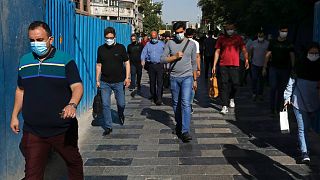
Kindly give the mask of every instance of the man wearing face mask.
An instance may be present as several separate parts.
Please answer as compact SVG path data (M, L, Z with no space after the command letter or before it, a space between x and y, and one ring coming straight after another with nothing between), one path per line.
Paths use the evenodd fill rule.
M170 63L170 69L171 73L170 78L170 87L172 95L172 103L175 116L176 126L176 135L184 142L188 142L192 140L190 133L191 109L191 101L192 89L197 90L197 49L196 44L183 36L186 30L186 26L184 22L178 21L173 26L173 30L175 33L175 40L169 40L162 55L161 60L164 63Z
M245 61L245 68L248 69L249 67L248 52L247 54L246 46L243 40L239 35L235 34L235 29L234 24L230 23L225 25L225 34L220 36L217 41L216 45L216 49L214 59L214 63L212 71L213 74L216 74L216 66L220 57L220 68L221 82L222 86L221 89L222 109L220 113L224 114L228 113L228 103L230 108L234 108L235 104L234 100L237 89L240 83L240 75L239 71L240 61L240 50L243 53ZM231 82L231 87L229 83L229 82Z
M163 54L165 44L162 41L158 40L158 35L156 31L152 31L151 34L151 41L147 43L145 47L143 49L141 56L141 63L143 67L147 62L149 67L148 70L150 85L150 91L151 95L150 99L153 100L156 105L160 105L162 104L163 84L163 80L164 66L160 62L161 55Z
M279 34L278 38L270 42L265 57L264 65L263 70L263 74L266 75L267 66L270 65L269 70L269 82L271 87L270 90L270 107L271 113L275 114L279 113L283 104L283 100L282 96L285 89L290 76L291 71L294 65L295 57L293 44L287 40L288 30L288 26L281 26L279 29Z
M132 34L131 37L131 44L128 45L127 49L129 57L131 68L131 84L129 90L131 91L135 89L135 88L137 84L137 89L140 90L141 88L142 67L141 62L141 54L143 49L143 45L137 41L137 36L134 34ZM137 78L137 82L136 80Z
M18 134L20 131L18 116L21 111L24 120L23 129L23 134L21 142L21 148L26 162L25 167L25 179L43 179L46 164L49 152L52 148L60 154L65 161L68 168L68 179L79 180L83 179L83 162L78 147L78 123L76 117L76 109L81 99L83 92L82 82L75 62L69 55L52 47L53 39L49 26L45 23L40 21L36 21L31 23L28 29L28 34L32 53L25 54L20 60L18 74L18 85L16 90L14 106L12 114L10 127L14 133Z
M111 93L113 90L117 103L117 107L119 119L121 124L123 125L125 119L124 115L125 105L125 99L124 86L128 88L131 82L130 77L130 64L126 50L124 45L115 42L116 33L114 28L109 27L104 30L105 44L101 45L98 49L97 55L96 74L96 87L101 88L101 92L103 107L103 120L102 127L104 130L103 136L109 135L112 131L111 101ZM125 64L125 70L123 67Z
M264 62L265 55L268 47L269 43L265 38L264 32L260 32L258 34L257 33L258 39L254 41L253 42L251 46L249 51L252 62L251 70L252 74L252 86L253 100L263 100L263 90L264 82L262 73Z

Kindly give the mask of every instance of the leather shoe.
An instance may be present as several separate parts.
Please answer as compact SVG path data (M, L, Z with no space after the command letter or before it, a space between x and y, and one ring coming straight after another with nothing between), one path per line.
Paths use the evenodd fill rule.
M119 118L121 126L122 125L124 125L125 117L124 115L120 115Z
M181 136L181 140L185 143L187 143L191 141L192 139L191 135L190 134L186 132L187 133L182 133Z
M109 135L112 131L112 129L111 128L107 128L103 133L103 136L105 136Z

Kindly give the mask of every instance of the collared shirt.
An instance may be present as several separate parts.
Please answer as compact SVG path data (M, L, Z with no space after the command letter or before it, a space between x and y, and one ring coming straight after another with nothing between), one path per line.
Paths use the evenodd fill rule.
M245 46L243 39L238 35L227 36L225 35L221 35L218 39L215 47L216 49L220 49L220 66L239 66L240 64L240 52Z
M77 123L76 119L62 119L59 114L69 102L72 96L72 92L70 86L75 83L81 82L80 76L75 62L69 55L61 51L53 49L48 57L41 62L35 54L29 53L23 56L20 60L18 74L18 86L25 91L24 92L22 110L22 114L24 121L23 130L27 132L31 133L40 137L52 137L63 133Z
M141 60L143 61L147 61L156 64L156 63L160 63L161 57L162 53L163 55L165 45L162 41L158 41L158 42L154 44L150 42L147 43L143 50L141 56Z

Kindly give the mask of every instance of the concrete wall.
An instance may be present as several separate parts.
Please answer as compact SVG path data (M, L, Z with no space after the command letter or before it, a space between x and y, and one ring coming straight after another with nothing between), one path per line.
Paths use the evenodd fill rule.
M19 145L22 134L14 135L10 129L10 121L14 98L14 94L16 86L17 72L18 60L23 54L29 51L29 43L27 35L27 28L30 23L35 20L44 20L45 14L45 0L1 0L0 3L0 75L0 178L6 180L15 180L23 178L24 161L19 150Z

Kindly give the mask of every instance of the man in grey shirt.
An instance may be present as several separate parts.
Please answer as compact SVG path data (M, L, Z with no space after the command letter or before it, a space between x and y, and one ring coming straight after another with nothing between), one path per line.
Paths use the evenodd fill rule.
M184 142L188 142L193 139L190 135L191 107L190 105L192 90L197 88L197 74L196 51L196 47L195 43L189 40L184 36L186 28L185 23L178 21L173 26L173 30L175 33L175 39L170 41L166 44L164 52L161 58L161 63L170 63L169 72L171 69L171 74L170 81L171 85L172 101L176 124L176 135ZM186 46L184 52L182 52L185 46Z

